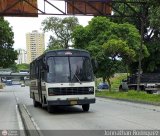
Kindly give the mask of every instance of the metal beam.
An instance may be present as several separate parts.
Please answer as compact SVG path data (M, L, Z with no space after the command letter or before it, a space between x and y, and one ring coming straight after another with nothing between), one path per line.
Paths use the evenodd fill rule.
M4 72L0 73L0 77L25 77L25 76L29 77L30 74L28 73L16 73L6 72L2 73Z
M139 16L139 12L138 14L131 5L135 5L134 4L138 7L142 7L147 2L144 0L124 0L80 0L83 2L92 9L96 10L98 14L99 16L103 16L118 17L135 17L135 13L138 17ZM76 1L78 0L37 0L37 1L39 5L37 7L27 0L19 0L12 4L11 6L6 9L2 11L0 11L0 16L9 16L8 12L7 11L9 10L17 4L23 1L38 11L38 15L68 15L67 10L66 6L68 5L65 3L69 2L70 6L71 6L81 13L82 14L77 14L80 16L84 16L82 15L89 16L95 16L92 14L87 14L83 12L78 9L72 4L71 3ZM120 14L117 15L113 14L110 15L106 14L105 14L97 9L97 7L92 4L96 2L101 2L104 4L108 6L109 5L113 9L113 13L115 11ZM128 9L130 11L125 11L125 9L123 9L123 12L119 11L117 7L116 6L118 5L122 5ZM25 17L26 16L32 16L36 13L23 13ZM53 8L52 9L51 11L47 11L47 7ZM60 5L59 6L59 2L64 3ZM74 14L68 14L71 15L78 15L73 13ZM18 13L15 14L18 16ZM41 2L42 5L39 4ZM130 12L131 10L132 12ZM128 14L129 12L130 14ZM134 13L132 14L130 13ZM12 13L11 14L12 16ZM14 16L14 13L13 14Z

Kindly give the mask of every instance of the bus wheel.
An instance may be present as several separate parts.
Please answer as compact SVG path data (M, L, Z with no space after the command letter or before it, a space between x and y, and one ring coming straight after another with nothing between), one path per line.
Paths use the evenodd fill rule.
M33 99L33 103L34 107L38 107L38 103L39 104L35 99L34 97Z
M89 111L90 105L91 104L86 104L82 105L82 108L84 112L85 112Z
M50 105L47 106L47 111L50 113L54 112L53 111L53 107Z

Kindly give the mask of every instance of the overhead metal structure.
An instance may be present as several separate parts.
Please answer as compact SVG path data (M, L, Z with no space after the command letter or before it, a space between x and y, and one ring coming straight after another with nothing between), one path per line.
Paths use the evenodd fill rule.
M0 72L0 77L29 77L31 75L28 73L19 73L5 72Z
M146 0L11 0L1 0L0 3L0 16L27 16L36 17L39 15L75 15L96 16L101 16L122 17L135 17L140 15L140 13L133 8L133 4L134 5L138 8L144 8L146 4ZM118 7L121 6L121 11L116 7ZM116 14L113 14L115 10Z

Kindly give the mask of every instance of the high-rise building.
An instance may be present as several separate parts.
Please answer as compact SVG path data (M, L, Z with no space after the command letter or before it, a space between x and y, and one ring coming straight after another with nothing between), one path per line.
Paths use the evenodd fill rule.
M40 33L36 30L32 31L31 33L27 33L26 36L27 56L27 62L28 64L38 57L39 56L45 51L45 42L44 33Z
M21 48L17 49L18 57L18 59L16 61L17 64L27 63L27 52L23 49L19 49Z

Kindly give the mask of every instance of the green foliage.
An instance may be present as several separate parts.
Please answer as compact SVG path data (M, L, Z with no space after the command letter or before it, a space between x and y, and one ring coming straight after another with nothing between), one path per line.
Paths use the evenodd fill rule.
M48 47L46 51L50 50L61 49L63 48L63 45L61 44L61 40L58 40L51 36L49 40L49 42Z
M117 60L117 66L116 73L124 73L128 72L128 68L124 63L122 60Z
M111 77L110 82L111 80L112 91L116 91L117 93L119 91L119 87L122 81L122 80L127 78L127 73L116 73L116 75L115 73L113 77ZM102 82L101 79L102 78L97 78L96 81L96 85L97 87L99 83ZM108 90L103 90L106 91Z
M89 23L89 25L85 27L79 26L74 30L73 35L75 43L75 47L85 49L89 51L93 57L97 59L99 67L98 69L97 76L99 77L103 77L103 81L107 80L111 88L111 85L109 78L110 79L114 74L117 70L118 64L118 60L121 59L125 65L131 64L133 62L138 60L139 53L138 55L138 53L140 49L140 36L138 31L134 26L127 23L122 24L118 24L110 21L110 20L105 17L94 17ZM148 55L147 49L145 45L143 45L143 57L149 56Z
M127 73L117 73L114 75L115 76L111 78L112 90L113 91L119 91L119 87L123 79L127 79Z
M0 67L4 67L5 68L11 66L17 58L18 53L16 51L15 52L13 47L12 47L14 43L14 33L12 32L12 28L10 27L8 22L2 18L0 18Z
M153 41L147 43L147 47L150 52L150 56L146 59L143 60L143 71L145 72L149 72L147 73L152 72L160 72L160 42L157 40Z
M48 17L47 19L43 20L42 25L44 31L46 32L50 31L54 34L50 36L49 44L48 46L48 50L56 49L67 48L69 47L69 43L72 43L72 33L76 25L77 27L78 23L78 19L75 17L68 17L61 19L63 18L53 17Z
M17 72L17 67L16 63L15 63L10 66L10 67L13 72Z
M16 65L17 69L17 73L18 72L21 70L29 70L29 66L31 65L27 64L23 63L24 64L18 64Z
M151 103L160 104L160 95L150 94L145 93L147 92L133 91L134 90L127 92L109 92L105 91L101 92L97 92L97 94L95 95L100 96L114 98L119 99L130 100L142 102L147 102Z
M146 4L139 6L133 3L131 4L130 2L129 7L130 5L133 9L134 10L129 10L127 6L125 8L124 5L121 3L115 4L117 10L121 11L123 14L123 11L129 15L133 14L133 17L127 18L129 17L117 18L112 18L112 21L119 23L125 23L127 22L131 24L135 25L138 30L141 31L141 22L140 18L135 17L138 16L136 15L143 16L144 24L144 44L147 45L148 51L150 55L149 57L145 58L143 58L142 62L142 66L143 72L160 72L160 70L158 70L160 66L159 61L159 51L156 55L155 52L157 52L159 50L160 46L158 46L160 43L160 36L159 38L160 32L160 1L158 0L145 0L142 2L146 2ZM130 68L132 71L132 73L136 71L137 71L137 63L133 63L130 67ZM118 13L115 9L114 14L116 14L117 16ZM157 46L156 48L155 50L155 46ZM145 48L144 52L146 50ZM132 0L127 0L130 1ZM135 10L136 12L133 11Z
M109 55L109 58L110 56L113 61L114 59L115 61L116 57L121 57L122 59L131 60L133 61L135 57L136 54L134 50L128 47L127 43L126 42L119 39L111 39L109 40L105 43L103 45L103 49L105 50L105 54Z
M158 0L150 0L152 1L148 1L149 9L149 16L148 14L149 18L150 24L152 28L157 29L160 31L160 19L159 21L160 15L160 1Z

